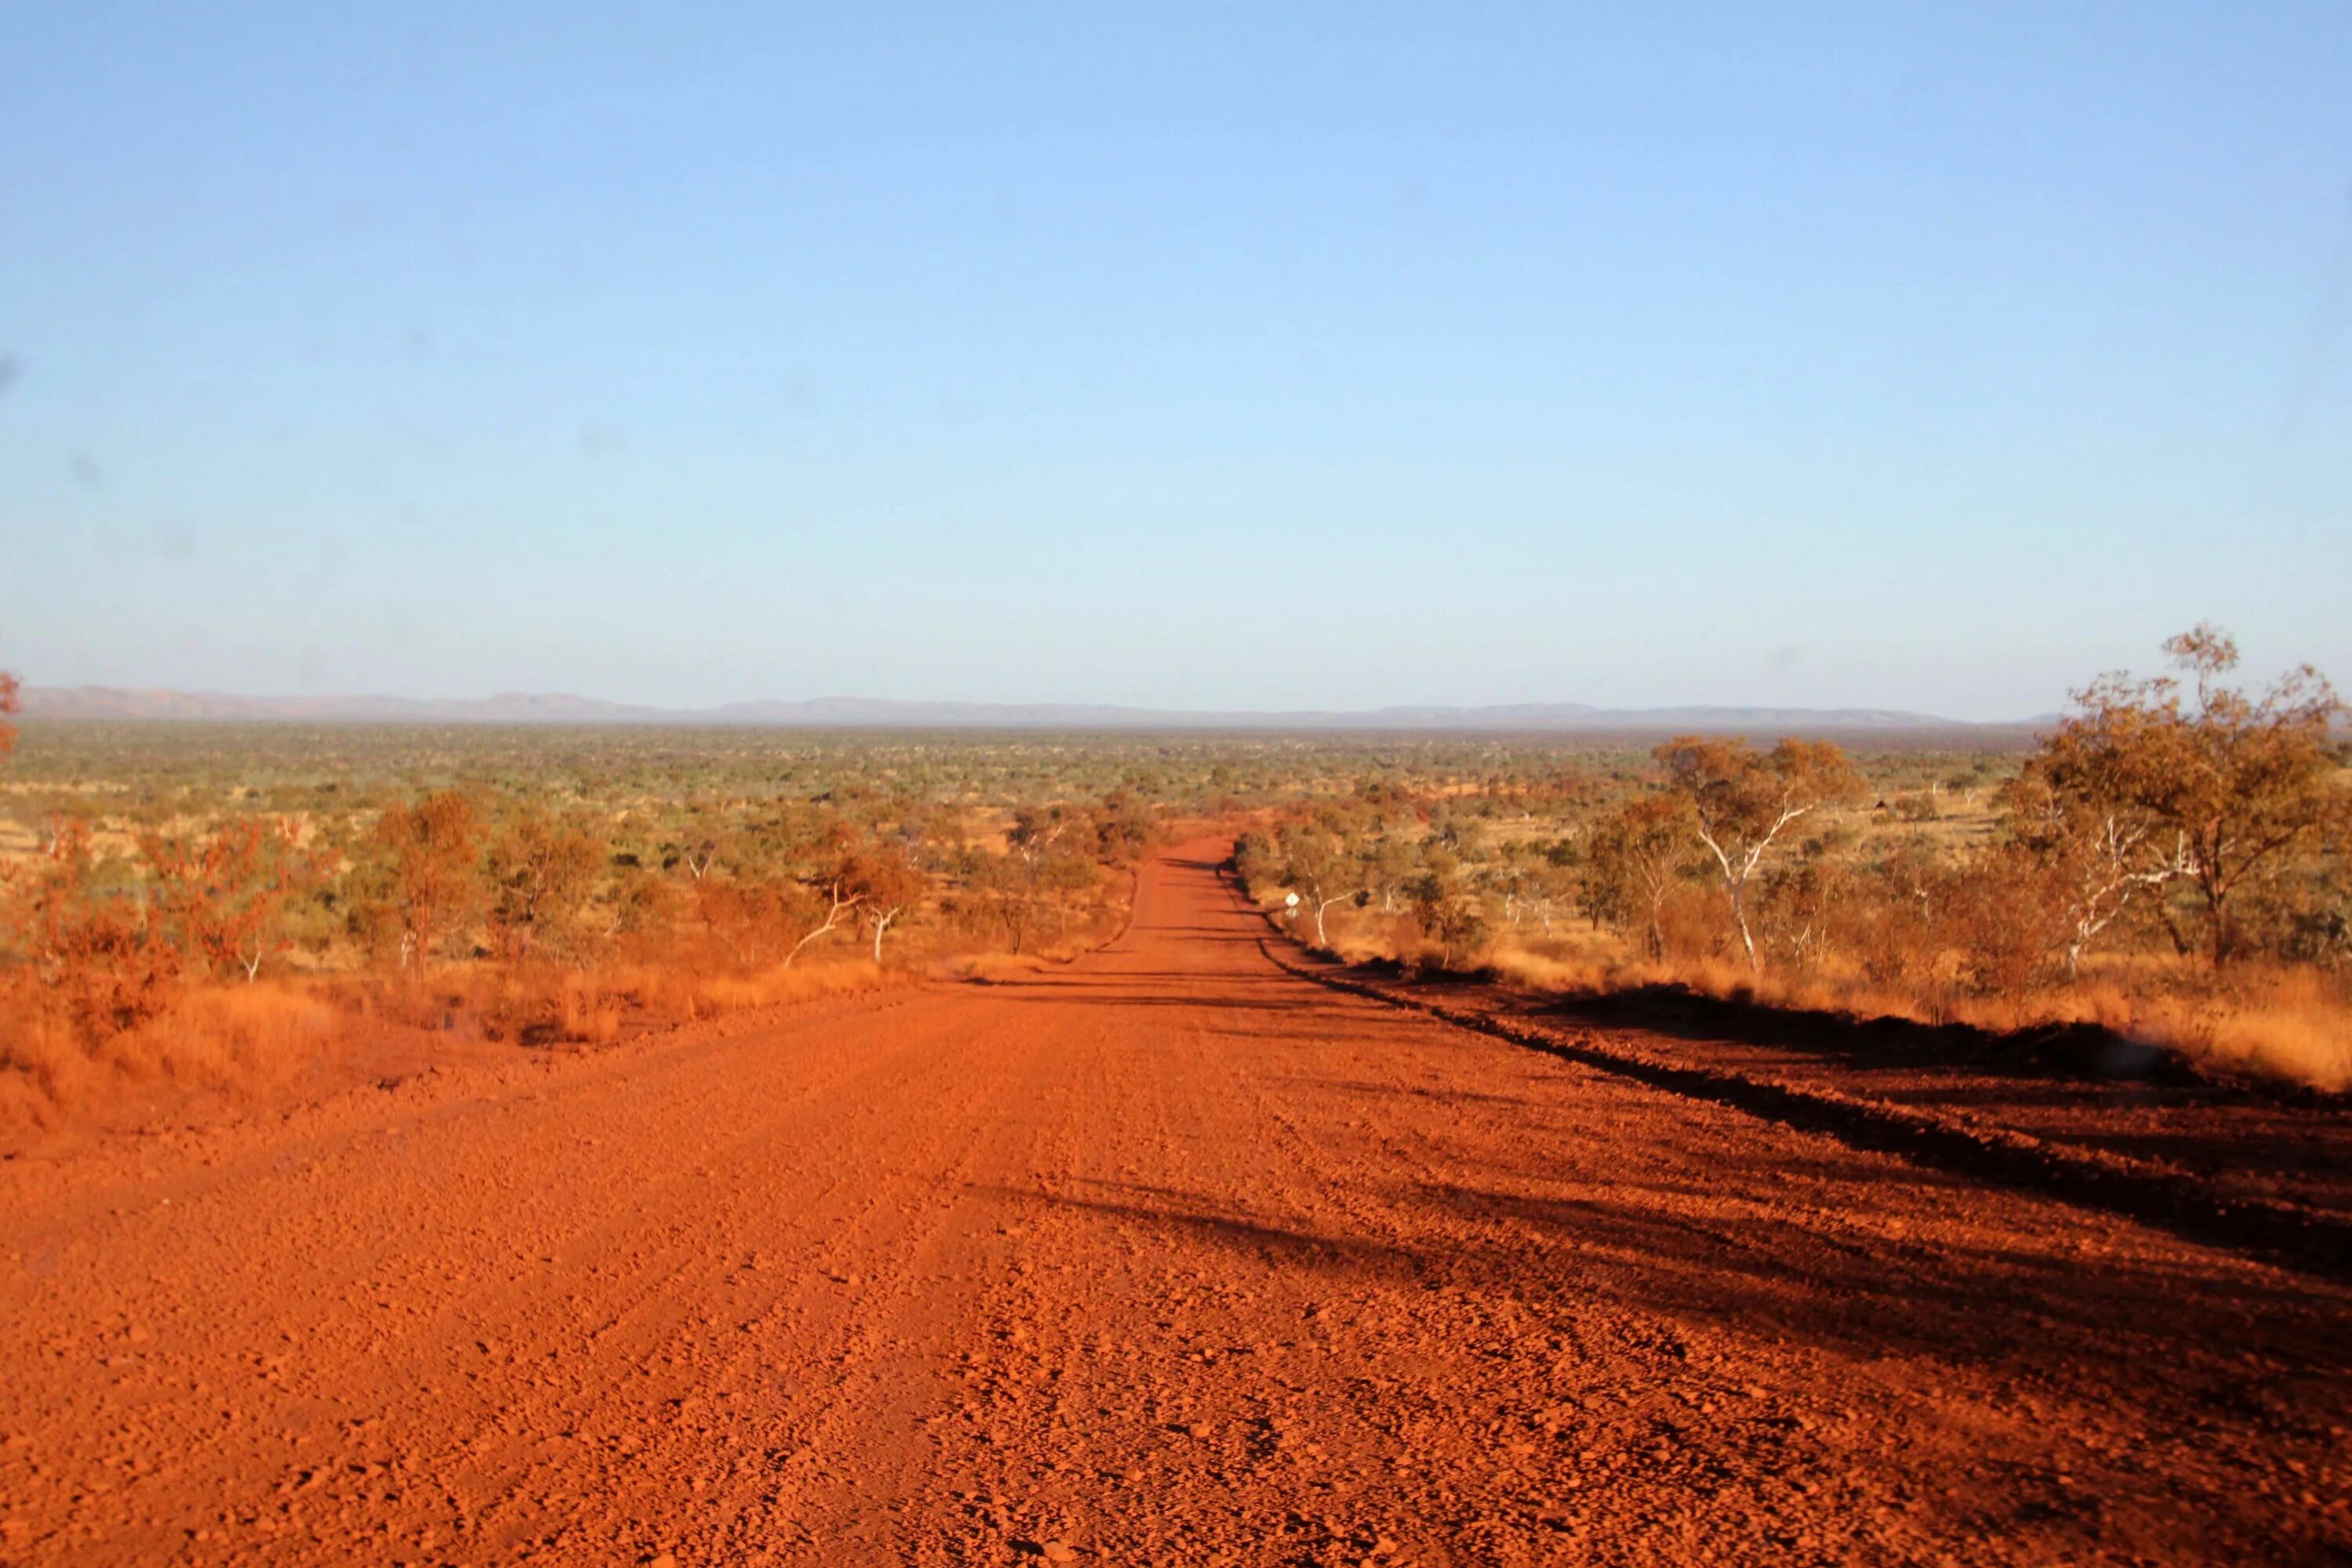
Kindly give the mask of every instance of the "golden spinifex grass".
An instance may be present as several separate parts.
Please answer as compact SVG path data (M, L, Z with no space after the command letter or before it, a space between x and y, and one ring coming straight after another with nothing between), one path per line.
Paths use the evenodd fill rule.
M47 1123L58 1114L105 1100L121 1083L163 1081L194 1088L242 1092L286 1086L315 1060L341 1020L338 1007L314 986L287 981L228 984L204 982L179 985L152 1011L119 1028L93 1036L19 982L0 993L6 1021L0 1024L0 1122Z

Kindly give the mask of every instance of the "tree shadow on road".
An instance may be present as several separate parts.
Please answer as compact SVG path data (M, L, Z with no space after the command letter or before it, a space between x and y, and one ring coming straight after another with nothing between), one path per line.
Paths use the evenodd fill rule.
M1918 1229L1919 1194L1895 1214L1871 1204L1866 1181L1850 1180L1833 1221L1797 1205L1783 1214L1702 1212L1711 1194L1689 1181L1613 1184L1624 1195L1553 1196L1448 1182L1392 1185L1378 1195L1382 1234L1308 1226L1175 1189L1097 1181L1095 1194L996 1191L1112 1226L1177 1236L1283 1270L1299 1269L1420 1300L1433 1291L1507 1299L1569 1327L1596 1299L1730 1335L1799 1342L1855 1362L1970 1364L2042 1387L2070 1384L2092 1397L2193 1407L2206 1416L2297 1428L2312 1436L2352 1418L2352 1352L2346 1346L2347 1293L2217 1258L2084 1254L2070 1239L1997 1227L1971 1215L1968 1238ZM1923 1174L1927 1212L1966 1213L1973 1194L1958 1182ZM2127 1358L2134 1375L2103 1386L2100 1372Z

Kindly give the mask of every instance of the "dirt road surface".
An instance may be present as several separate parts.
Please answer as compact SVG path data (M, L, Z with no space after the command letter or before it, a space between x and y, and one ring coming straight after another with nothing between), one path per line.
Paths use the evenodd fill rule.
M1132 931L1104 952L1013 984L919 986L707 1025L595 1054L440 1073L295 1114L0 1165L0 1560L11 1563L2289 1563L2346 1560L2352 1312L2342 1288L2023 1192L1985 1186L1325 989L1277 971L1201 844L1146 868Z

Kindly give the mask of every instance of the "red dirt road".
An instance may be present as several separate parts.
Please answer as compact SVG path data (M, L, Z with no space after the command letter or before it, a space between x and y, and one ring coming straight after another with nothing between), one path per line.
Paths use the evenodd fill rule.
M702 1026L597 1054L447 1072L279 1118L0 1165L0 1560L11 1563L962 1563L2329 1562L2351 1550L2352 1300L2343 1289L2106 1215L1933 1172L1287 977L1197 845L1147 869L1132 931L1108 952L1016 984L920 987Z

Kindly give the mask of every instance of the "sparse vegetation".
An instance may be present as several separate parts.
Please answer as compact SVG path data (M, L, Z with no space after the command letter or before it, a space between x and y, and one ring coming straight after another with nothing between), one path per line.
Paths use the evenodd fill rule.
M728 734L303 730L46 727L7 784L0 826L0 1072L18 1110L102 1093L109 1075L226 1081L278 1050L310 1050L324 1035L320 1010L393 1026L534 1045L604 1043L629 1029L880 984L1002 951L1059 957L1100 940L1120 922L1131 868L1172 808L1143 790L1183 797L1137 752L1042 742L879 743ZM1216 764L1201 764L1180 788L1197 794Z
M1552 779L1422 780L1417 790L1361 790L1350 803L1296 807L1240 842L1239 868L1272 907L1297 892L1299 936L1342 957L1393 959L1410 967L1483 970L1537 985L1596 992L1664 984L1788 1005L2015 1027L2092 1022L2177 1048L2207 1063L2337 1089L2352 1083L2352 785L2335 691L2308 668L2252 697L2224 684L2237 656L2227 636L2203 626L2166 645L2190 679L2106 677L2076 694L2076 710L2024 756L1846 755L1835 745L1790 740L1764 753L1734 738L1680 737L1654 750L1647 769L1616 757L1586 763L1582 790ZM1562 931L1551 914L1565 876L1587 927ZM1410 889L1402 904L1356 892L1375 884Z
M1338 953L1596 991L1663 984L1776 1003L2009 1026L2085 1019L2276 1076L2338 1088L2352 1082L2352 805L2334 690L2307 669L2253 697L2226 685L2235 649L2208 627L2168 645L2189 680L2102 679L2032 752L1890 750L1853 757L1828 742L1683 736L1659 746L1536 738L828 736L712 731L36 725L0 794L0 1066L18 1103L75 1093L89 1064L216 1073L290 1040L315 1040L320 1005L396 1025L529 1044L604 1043L635 1027L980 963L1067 955L1118 928L1132 864L1176 822L1236 830L1242 873L1306 942ZM276 1006L299 1025L273 1034L253 1021Z

